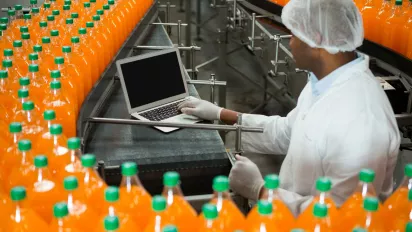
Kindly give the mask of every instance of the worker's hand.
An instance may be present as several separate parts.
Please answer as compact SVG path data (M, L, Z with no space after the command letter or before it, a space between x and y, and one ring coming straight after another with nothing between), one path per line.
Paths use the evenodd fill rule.
M248 158L237 155L235 165L233 166L229 175L230 185L231 189L239 194L244 197L253 200L258 200L259 198L260 191L264 184L264 181L260 172L257 166L250 160Z
M188 97L187 99L178 105L178 109L182 111L184 114L196 116L202 119L209 120L220 120L220 114L222 110L222 108L215 105L207 101L198 99L193 97Z

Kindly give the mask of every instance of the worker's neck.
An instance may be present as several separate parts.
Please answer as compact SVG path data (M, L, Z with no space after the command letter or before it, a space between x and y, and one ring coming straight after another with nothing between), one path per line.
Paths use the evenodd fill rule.
M348 63L356 59L356 53L354 52L341 52L343 53L333 54L329 54L329 53L323 56L320 62L317 62L317 66L313 68L312 72L314 73L318 80L321 80L335 70Z

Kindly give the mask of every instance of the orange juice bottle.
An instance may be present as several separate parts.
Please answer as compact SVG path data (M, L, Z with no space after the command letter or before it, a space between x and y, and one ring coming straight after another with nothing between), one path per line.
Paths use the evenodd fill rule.
M290 231L288 228L292 225L285 225L285 223L279 223L275 222L275 219L272 213L273 209L273 208L272 204L268 201L264 200L259 200L257 206L258 204L258 215L257 217L247 218L248 232L259 232L280 231Z
M79 28L80 46L81 44L80 48L84 51L84 53L87 59L94 66L91 66L98 69L94 72L98 75L93 75L93 77L92 84L93 84L99 79L101 74L102 74L105 67L104 66L103 62L99 61L99 55L97 52L98 48L96 44L89 40L87 33L87 29L85 28Z
M376 41L378 35L376 35L377 29L378 28L375 28L380 26L376 24L376 18L379 9L375 6L374 0L366 0L364 7L361 9L362 19L363 17L364 30L365 38L366 38L372 41Z
M1 194L0 192L0 206L2 210L0 212L0 216L4 216L2 218L6 219L7 218L11 215L12 211L12 203L5 191L2 190ZM4 231L4 225L0 225L0 230Z
M373 197L366 197L364 200L363 206L363 210L362 214L357 216L358 217L352 217L352 220L348 220L344 222L347 223L353 227L351 228L362 227L369 231L378 232L383 232L387 231L384 224L385 220L378 211L379 204L379 200L377 198Z
M98 73L98 69L97 64L92 62L94 60L91 54L86 54L86 53L83 49L80 44L80 37L75 36L71 38L71 39L73 51L71 62L77 67L82 67L83 70L84 68L84 77L83 79L85 92L85 96L87 96L88 92L90 91L92 87L92 83L93 79L97 79L99 75Z
M73 221L75 226L80 230L85 231L91 231L95 229L95 225L89 222L97 222L99 216L93 211L91 207L86 204L84 200L84 192L78 188L78 182L77 178L73 176L69 176L64 179L64 188L66 191L66 199L69 210L69 213Z
M38 140L37 143L37 145L35 149L37 153L41 153L42 154L48 151L48 149L42 150L42 148L39 148L38 144L42 144L41 140L49 140L53 137L52 136L50 132L51 126L54 124L56 124L55 119L56 119L56 115L54 110L45 110L43 113L43 132L41 136Z
M316 188L318 192L318 194L314 199L312 202L300 216L297 222L297 224L301 226L302 224L308 220L312 216L313 208L316 203L325 204L328 208L328 213L332 226L334 226L337 222L339 215L337 209L331 196L330 197L330 193L332 186L331 180L325 177L322 177L317 180L316 184Z
M14 58L13 64L21 74L23 72L27 69L24 68L27 66L27 57L24 50L23 49L23 44L21 40L16 40L13 42L13 46Z
M1 50L8 49L12 48L12 46L10 42L8 40L6 36L7 32L4 30L7 30L7 26L4 24L0 24L0 48ZM3 53L1 53L0 56L1 59L3 59Z
M25 207L26 193L26 188L19 186L13 188L10 192L10 197L14 204L13 207L12 212L7 218L3 224L5 224L5 231L17 231L22 232L43 231L47 231L48 226L31 208Z
M19 70L15 68L13 61L14 60L5 59L2 63L2 69L7 72L9 85L10 85L9 88L11 90L16 90L17 88L16 82L17 84L18 82L18 78L20 78L22 76L20 71ZM9 51L12 51L7 49L5 50L5 54L8 54Z
M411 34L412 26L412 14L408 14L407 20L406 21L402 28L402 33L397 37L401 39L400 43L404 44L403 45L402 52L403 55L407 56L409 43L412 38L412 32Z
M42 56L43 64L42 62L43 68L48 73L52 70L54 69L54 57L53 50L50 37L45 36L45 37L42 38L42 43L43 49Z
M60 26L56 23L55 16L53 15L48 15L46 19L47 19L49 33L48 34L49 36L52 30L57 30L59 27Z
M22 20L17 20L16 15L16 11L13 9L9 9L7 13L9 18L9 22L8 27L12 34L16 36L17 35L19 35L20 31L20 26L22 26L20 22Z
M81 22L79 18L79 14L77 12L76 10L76 12L72 12L70 16L73 20L74 21L73 26L74 24L74 31L72 32L78 32L78 30L81 26L82 28ZM72 35L73 36L75 33L72 34Z
M112 216L116 216L119 218L120 222L120 228L125 232L131 231L135 231L137 232L141 231L140 229L135 223L132 217L123 211L119 204L119 189L116 187L108 187L105 191L105 203L103 204L105 208L104 209L101 213L100 215L102 216L99 220L99 226L98 226L96 231L105 231L103 225L104 219L107 215Z
M385 24L387 20L391 15L393 7L391 0L383 0L381 7L379 9L378 13L376 17L376 23L377 25L381 25L381 27L375 27L375 34L378 35L377 39L373 42L380 43L380 45L383 41L384 33L381 32L381 29Z
M196 232L222 232L227 231L229 230L224 230L224 226L222 222L218 217L218 210L215 204L204 204L202 208L202 214L199 218L199 228Z
M76 137L72 137L67 140L67 147L69 150L70 159L70 163L65 166L58 174L58 175L60 179L64 179L64 177L71 175L71 176L75 176L80 182L80 186L83 179L83 168L80 161L82 154L80 150L80 139Z
M83 186L85 193L86 201L90 206L94 208L96 212L102 212L103 208L105 190L107 187L104 181L100 177L98 173L96 172L94 168L96 164L96 157L91 154L86 154L81 157L81 164L83 168L82 177L80 180L80 185Z
M65 5L61 8L63 9L61 18L65 20L63 21L66 21L66 19L71 17L71 6L69 5Z
M392 212L394 212L397 214L388 214L387 210L386 210L381 213L382 217L385 217L386 221L387 229L390 231L402 231L405 229L405 225L409 222L412 221L412 190L408 191L407 199L409 200L402 199L404 203L399 205L399 208L395 208ZM390 220L387 219L389 218Z
M396 0L395 2L395 6L392 14L387 20L382 31L383 35L383 39L382 41L383 45L399 53L402 53L403 44L399 43L399 41L397 38L402 32L402 28L406 20L402 6L402 0Z
M117 9L114 0L108 0L108 4L110 5L110 15L113 21L115 21L117 26L119 27L119 31L116 32L120 34L121 42L123 43L127 37L127 30L123 23L125 19L123 18L121 14Z
M27 65L34 64L40 66L38 67L42 66L41 70L41 74L42 76L46 76L48 74L46 69L42 67L45 67L43 61L41 57L40 57L42 53L42 46L40 45L35 45L34 48L34 52L29 54L28 56L29 64Z
M60 13L60 10L59 10L55 8L54 9L53 11L52 9L52 14L55 18L55 22L57 25L57 27L60 27L60 25L64 25L64 20L66 19L62 17Z
M30 80L30 92L32 96L33 99L40 99L44 98L45 94L44 95L44 90L47 89L47 81L40 71L39 69L39 65L37 64L30 64L29 67L29 72L27 76ZM39 105L39 108L43 108L42 102L38 101L39 102L35 102Z
M213 179L213 185L214 195L212 199L211 203L216 204L218 209L220 218L223 222L225 231L232 231L238 229L243 229L245 226L245 219L243 215L239 210L232 200L229 193L229 179L225 176L218 176Z
M56 203L53 207L53 213L54 217L51 223L48 231L53 232L79 232L69 214L68 207L66 203L64 202L59 202L61 203Z
M99 56L99 57L104 58L98 63L102 63L102 66L103 70L101 70L101 74L105 69L107 64L109 63L110 59L109 54L107 53L105 48L103 39L101 35L95 30L95 26L94 22L90 21L86 23L86 27L88 28L88 37L90 40L89 42L94 44L93 47L96 48L97 48L97 52Z
M9 132L7 140L7 146L6 151L10 149L10 147L12 147L16 149L17 152L18 141L21 139L22 135L22 127L21 123L17 122L13 122L9 124Z
M113 34L113 29L109 23L106 19L104 14L104 10L97 10L96 12L99 17L100 17L100 21L96 19L98 23L99 21L99 26L106 34L106 35L110 41L111 55L111 59L117 53L118 49L119 42L117 37L116 36L114 32Z
M35 170L32 162L33 158L32 151L32 145L30 140L20 140L18 143L18 151L19 151L13 159L9 159L10 171L8 178L8 188L6 189L11 189L15 186L23 186L27 188L29 187L31 183L35 180L36 176L35 175Z
M28 89L19 89L17 92L17 99L14 104L12 109L10 110L14 113L16 113L21 110L22 110L22 105L23 103L31 100L29 97L29 93ZM1 75L1 70L0 72L0 77ZM39 110L38 108L37 110Z
M51 42L52 52L54 56L60 56L62 55L61 48L61 40L59 30L51 30L50 34L51 36Z
M120 227L119 224L120 224L119 219L117 216L106 216L104 220L104 230L107 232L118 232Z
M23 54L27 56L29 54L30 54L34 45L32 42L30 33L22 33L21 36L22 42L22 46ZM26 63L24 67L23 66L24 70L28 70L28 66L27 63L29 63L26 57L25 61Z
M260 199L260 200L264 200L268 201L272 203L273 208L272 212L275 223L279 223L285 226L290 226L286 229L288 230L292 229L290 227L295 221L294 217L288 208L283 202L280 198L278 193L279 183L279 178L276 174L271 174L264 177L265 182L264 187ZM258 216L258 210L255 206L248 215L248 219Z
M80 18L79 16L81 23L79 24L83 27L86 26L86 22L90 21L93 14L93 11L91 10L91 6L90 2L83 2L83 6L81 10L79 11L80 15Z
M107 27L111 29L114 35L114 41L115 45L114 48L116 52L114 53L116 53L123 43L123 39L121 34L119 33L121 30L120 26L118 25L118 21L112 19L111 15L110 14L110 6L109 4L105 4L104 6L103 4L104 16L104 23Z
M101 23L101 19L99 15L93 15L92 18L95 24L94 30L94 33L98 34L101 39L102 43L103 44L106 51L105 54L106 58L107 56L109 61L110 62L114 55L113 48L114 47L113 42L109 36L109 33L106 27Z
M34 158L34 163L36 175L30 186L31 187L27 187L29 195L28 200L32 208L46 223L50 223L52 219L52 211L53 205L57 202L65 200L63 193L59 187L53 179L52 180L51 174L48 169L48 160L46 156L42 155L39 155Z
M166 209L167 207L167 202L165 198L162 196L156 195L158 196L153 196L152 201L152 212L153 212L148 220L148 222L144 232L162 232L162 228L167 225L171 224L171 220L170 216L172 216L167 213Z
M33 25L39 25L37 24L41 21L42 17L40 13L40 8L38 7L32 7L31 10L31 14L32 20L31 18L32 24Z
M64 46L62 47L63 57L64 55L63 72L65 69L70 77L71 77L72 81L75 85L77 93L77 99L79 106L82 103L86 95L86 90L84 80L90 77L90 74L86 72L88 70L83 71L81 66L76 66L73 55L72 54L72 47L70 46Z
M36 44L41 44L42 42L42 38L49 35L48 22L46 21L40 21L39 24L39 26L36 39L34 40Z
M79 1L75 0L76 1L66 0L64 2L65 5L70 5L72 12L79 12L81 9L81 5L80 7Z
M28 27L33 25L32 16L30 13L26 13L28 14L24 14L23 17L24 22L23 26L24 26Z
M41 12L42 17L46 17L52 14L51 10L51 6L50 2L45 2L43 5Z
M180 175L176 172L166 172L163 177L163 181L164 187L162 194L167 200L168 206L167 211L170 216L171 222L179 227L180 232L189 232L196 231L198 225L197 225L196 221L197 215L195 211L185 199L181 189L179 185L180 179Z
M4 106L7 110L11 110L15 101L17 100L16 97L15 92L17 88L16 84L15 83L10 81L8 75L8 71L6 70L0 70L0 104Z
M136 163L130 162L126 162L121 165L121 169L123 177L120 186L120 193L121 197L120 202L121 207L136 220L140 224L138 225L142 230L146 224L148 220L151 198L141 183L137 175L137 171L138 171Z
M70 97L72 103L76 112L78 111L82 102L84 94L76 83L80 79L78 76L80 75L78 71L75 66L66 63L65 57L60 57L60 56L55 58L55 70L51 70L51 75L52 79L59 79L62 83L64 87L64 91L65 91L68 97Z
M324 204L316 203L313 208L313 214L312 218L304 222L302 227L305 231L310 232L332 232L332 226L328 216L328 209L326 205Z
M11 171L13 166L20 161L19 159L20 155L18 147L18 143L22 137L22 127L21 123L15 122L14 122L9 125L9 130L10 136L12 140L2 156L2 159L0 160L1 174L1 181L2 181L1 185L2 185L4 189L8 189L9 185L7 179L2 177L8 177Z
M22 107L22 111L17 112L14 119L16 121L22 122L23 128L23 138L36 142L40 135L41 135L42 129L42 128L39 116L34 103L31 101L26 101L28 102L24 102Z
M71 44L71 38L73 35L75 31L74 21L73 18L66 18L64 30L64 34L62 38L62 46L70 46Z

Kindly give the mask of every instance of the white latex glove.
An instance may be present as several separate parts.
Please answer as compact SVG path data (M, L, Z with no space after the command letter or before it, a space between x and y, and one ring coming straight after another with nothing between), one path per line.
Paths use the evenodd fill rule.
M187 99L178 105L178 109L182 111L184 114L196 116L202 119L209 120L220 120L220 114L223 108L217 106L207 101L198 99L193 97L188 97Z
M264 181L260 172L257 166L250 160L248 158L237 155L235 165L233 166L229 175L230 186L232 190L244 197L253 200L258 200L259 198L260 191L264 184Z

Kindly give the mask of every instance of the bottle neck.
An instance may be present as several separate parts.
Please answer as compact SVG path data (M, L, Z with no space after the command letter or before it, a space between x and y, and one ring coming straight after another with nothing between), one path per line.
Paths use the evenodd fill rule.
M205 223L206 224L206 228L209 229L213 228L214 224L214 221L216 220L211 219L207 219Z
M14 219L17 223L21 222L22 220L21 210L22 208L21 206L22 202L20 201L15 203Z
M48 132L50 129L52 124L52 120L48 120L46 121Z
M30 110L25 110L24 113L26 117L26 119L28 122L32 122L34 117L33 112Z
M74 208L74 200L75 202L73 195L73 191L69 191L67 195L67 204L69 211Z
M8 78L0 78L0 86L4 86L3 87L8 85Z
M28 159L27 155L28 156L27 152L23 151L25 152L22 152L20 153L21 157L21 164L23 164L27 162L27 157Z
M45 174L44 168L38 168L37 171L37 182L42 182L44 179L44 172Z
M20 131L19 133L13 133L12 136L12 140L13 144L17 144L21 136L21 135Z
M60 95L61 91L60 89L52 89L51 92L54 96L56 96Z
M12 21L16 20L16 16L9 16L9 23L14 22Z
M64 228L64 222L63 218L59 218L58 217L57 222L59 228Z
M28 101L28 98L26 97L20 97L18 100L22 105L23 103Z
M126 176L125 179L125 186L128 192L130 192L132 188L133 184L133 181L131 176Z
M404 7L395 5L393 11L393 15L396 15L394 16L399 17L403 15L403 8Z

